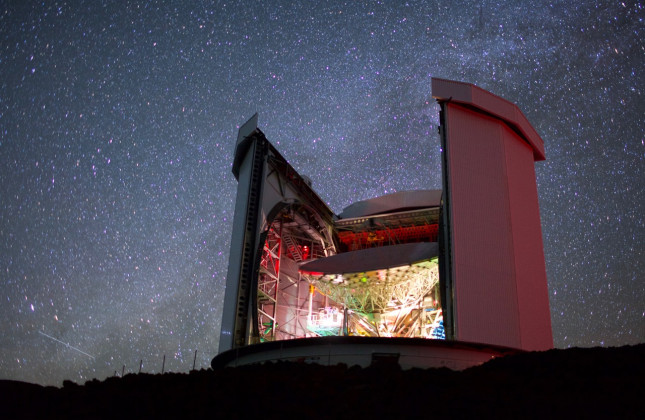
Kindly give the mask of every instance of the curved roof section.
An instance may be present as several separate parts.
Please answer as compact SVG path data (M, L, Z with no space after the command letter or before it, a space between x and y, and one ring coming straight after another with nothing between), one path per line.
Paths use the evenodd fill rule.
M396 212L424 208L439 207L441 199L442 190L417 190L413 191L408 191L398 192L354 203L344 209L337 217L343 219L370 216L379 214Z
M317 275L332 274L357 273L368 271L379 270L408 265L428 260L438 255L438 244L433 242L419 242L366 249L338 254L328 257L315 260L302 265L298 271Z
M432 78L432 97L441 102L453 102L472 107L503 120L513 129L532 147L535 161L545 160L545 155L544 142L518 107L513 103L491 93L472 84L444 79L436 78Z

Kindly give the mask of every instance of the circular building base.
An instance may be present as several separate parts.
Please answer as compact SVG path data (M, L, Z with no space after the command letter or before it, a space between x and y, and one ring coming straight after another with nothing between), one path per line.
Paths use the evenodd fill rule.
M365 367L376 364L398 364L402 369L419 368L438 368L445 367L455 370L461 370L484 363L494 358L522 352L521 350L485 344L417 338L393 338L346 336L332 336L268 342L251 345L222 352L211 361L212 369L217 369L269 362L284 361L303 363L313 363L330 366L339 364L354 365Z

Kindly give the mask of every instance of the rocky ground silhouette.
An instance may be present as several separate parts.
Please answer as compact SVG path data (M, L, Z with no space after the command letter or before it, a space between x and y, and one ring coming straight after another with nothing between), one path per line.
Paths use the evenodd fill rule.
M282 362L270 364L166 374L130 374L101 381L92 380L80 385L66 380L60 389L13 381L0 381L0 418L88 418L147 417L274 418L436 418L441 416L459 418L645 418L645 344L615 348L577 348L524 353L495 359L485 364L459 372L446 369L420 369L402 370L395 364L368 367L326 366Z

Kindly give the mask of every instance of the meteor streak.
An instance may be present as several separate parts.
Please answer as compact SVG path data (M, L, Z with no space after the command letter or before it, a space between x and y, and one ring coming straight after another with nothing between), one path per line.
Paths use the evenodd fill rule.
M38 331L40 334L48 338L64 345L76 351L93 359L95 359L95 357L71 345L53 337L41 331Z

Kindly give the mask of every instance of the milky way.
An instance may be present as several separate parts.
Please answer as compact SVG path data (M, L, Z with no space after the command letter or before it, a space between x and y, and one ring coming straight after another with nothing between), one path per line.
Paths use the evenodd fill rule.
M299 172L310 177L317 192L335 212L355 201L397 191L440 187L438 108L431 96L431 76L471 82L517 104L545 141L547 161L536 163L555 346L560 347L634 344L645 341L645 75L645 6L640 2L445 1L375 2L295 2L289 6L276 6L278 2L130 2L96 0L64 2L3 2L0 11L0 378L58 385L66 378L78 382L139 370L159 373L165 355L165 371L187 372L193 367L206 368L217 349L236 184L230 168L237 127L258 111L261 129Z

